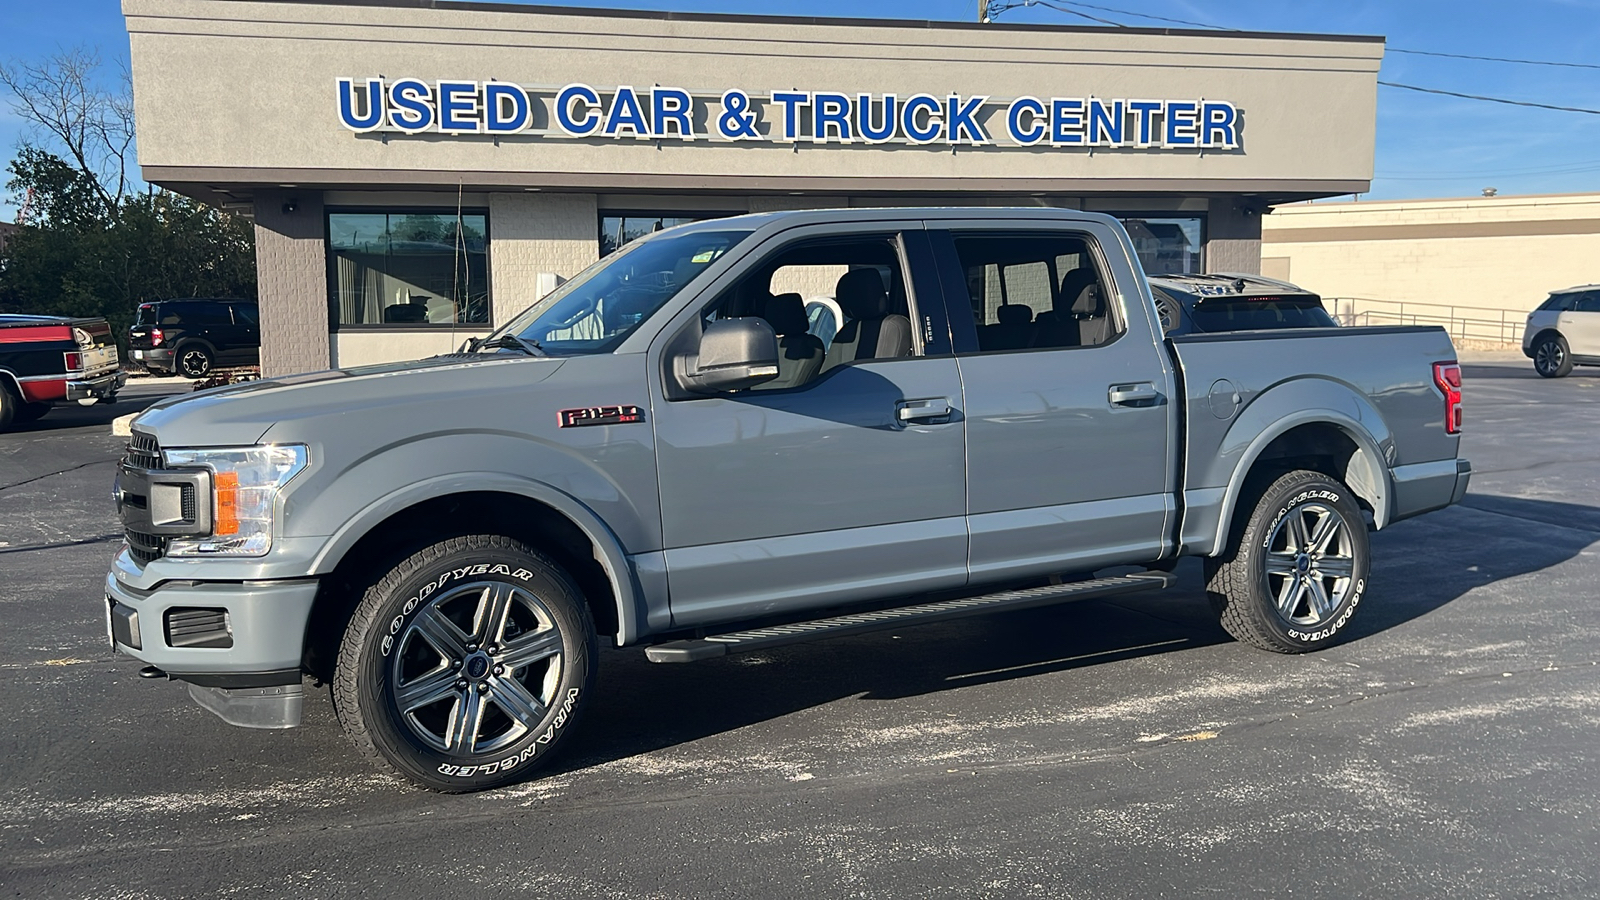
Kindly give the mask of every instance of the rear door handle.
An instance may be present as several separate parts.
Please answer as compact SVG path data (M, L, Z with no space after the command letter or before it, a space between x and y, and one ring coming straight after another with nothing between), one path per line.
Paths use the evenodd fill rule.
M1144 383L1111 385L1108 390L1108 399L1110 404L1116 406L1134 406L1151 404L1160 399L1161 395L1153 383Z
M919 422L950 417L952 410L947 397L921 400L902 400L896 404L896 415L898 420L903 423Z

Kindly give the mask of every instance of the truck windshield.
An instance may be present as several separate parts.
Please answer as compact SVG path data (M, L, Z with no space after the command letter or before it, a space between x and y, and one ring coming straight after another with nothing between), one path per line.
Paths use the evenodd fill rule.
M750 230L698 231L681 234L666 233L636 241L595 263L517 317L496 335L511 335L534 343L551 355L607 353L614 349L642 322L651 316L708 266L750 234ZM493 337L482 346L494 346Z
M1264 329L1320 327L1333 327L1337 324L1321 305L1320 297L1308 295L1250 297L1202 298L1191 311L1196 328L1204 332L1217 332Z

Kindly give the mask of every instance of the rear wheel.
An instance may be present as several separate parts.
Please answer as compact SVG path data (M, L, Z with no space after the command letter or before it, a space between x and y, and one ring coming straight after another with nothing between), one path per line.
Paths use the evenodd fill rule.
M335 709L347 734L361 752L426 788L446 792L465 792L504 786L528 778L569 730L593 681L598 644L587 604L569 576L557 564L509 537L473 535L440 542L407 558L365 593L342 640L334 680Z
M213 365L213 358L209 350L202 346L194 344L178 348L175 358L175 363L179 373L185 377L193 379L203 378L211 372Z
M1319 472L1298 469L1276 478L1261 491L1247 518L1242 519L1224 557L1206 560L1207 592L1225 630L1239 641L1274 652L1297 653L1317 649L1334 641L1356 612L1371 570L1366 523L1352 493L1340 482Z
M1566 341L1560 335L1548 335L1539 339L1534 346L1534 366L1537 373L1546 378L1564 377L1571 372L1573 365Z

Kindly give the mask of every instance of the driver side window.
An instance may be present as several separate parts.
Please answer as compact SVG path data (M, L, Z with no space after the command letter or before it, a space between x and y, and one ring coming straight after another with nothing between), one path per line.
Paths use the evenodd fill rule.
M804 241L781 248L745 273L735 284L721 293L706 310L705 321L754 316L766 321L777 335L779 348L779 377L752 390L782 390L803 387L834 368L860 361L912 356L915 351L904 272L896 238L892 235L865 235Z

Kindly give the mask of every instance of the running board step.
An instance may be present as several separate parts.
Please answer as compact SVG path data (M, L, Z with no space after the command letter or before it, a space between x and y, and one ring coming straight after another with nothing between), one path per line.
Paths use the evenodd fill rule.
M798 643L943 621L1001 611L1013 610L1164 588L1176 581L1173 575L1155 571L1009 591L797 623L760 628L695 639L672 641L645 648L647 660L658 663L684 663Z

